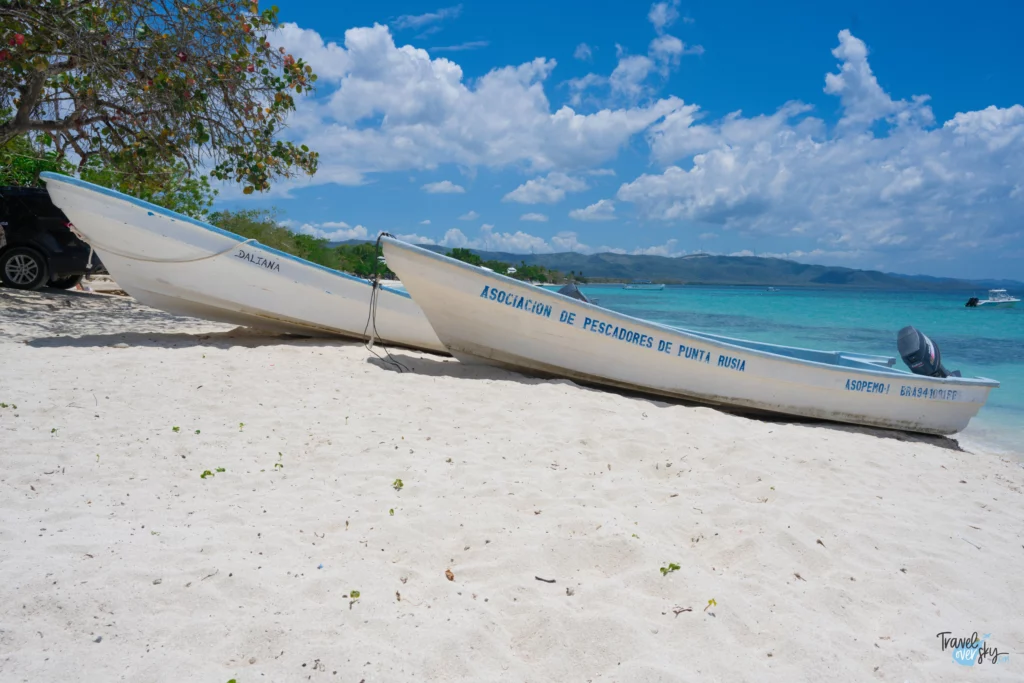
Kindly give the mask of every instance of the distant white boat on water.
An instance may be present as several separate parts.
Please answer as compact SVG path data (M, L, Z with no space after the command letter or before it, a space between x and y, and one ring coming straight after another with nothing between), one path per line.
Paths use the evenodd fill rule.
M372 286L368 281L318 265L138 199L81 180L45 171L42 175L52 199L99 256L113 278L127 292L142 303L171 313L283 332L318 335L335 335L363 340L370 336L388 343L441 352L445 350L418 305L403 291L382 286L377 293L376 331L367 328Z
M1019 298L1009 295L1006 289L990 289L988 292L988 299L982 300L977 297L971 297L964 306L970 308L1008 308L1013 307L1020 302Z
M636 279L631 282L623 284L623 289L630 290L644 290L659 291L664 289L666 285L653 283L651 280Z
M461 361L488 363L641 392L693 400L736 408L934 434L951 434L964 429L999 383L991 379L915 374L893 367L894 357L818 351L734 339L673 328L623 315L547 289L540 289L385 236L383 246L387 261L427 316L445 347ZM907 363L921 371L946 374L936 345L909 326L900 332L900 351Z

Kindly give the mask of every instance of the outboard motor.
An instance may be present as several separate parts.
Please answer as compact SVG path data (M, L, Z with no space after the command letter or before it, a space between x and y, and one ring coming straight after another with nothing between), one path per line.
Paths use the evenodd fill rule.
M943 378L952 376L957 377L961 376L959 371L948 372L941 363L941 353L938 345L911 326L906 326L899 331L897 339L898 350L903 360L914 374Z
M589 299L582 293L574 282L570 282L558 290L558 293L563 295L568 296L587 303L590 303Z
M977 307L979 302L979 297L972 297L966 302L965 307Z

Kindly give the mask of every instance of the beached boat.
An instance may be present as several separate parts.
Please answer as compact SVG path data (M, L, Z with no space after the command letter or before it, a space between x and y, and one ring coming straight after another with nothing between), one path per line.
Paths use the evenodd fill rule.
M494 364L570 378L590 383L744 409L935 434L951 434L964 429L999 382L982 378L924 376L895 368L893 357L809 350L741 340L673 328L638 319L507 278L385 236L383 246L386 260L424 311L442 342L459 360ZM911 339L922 349L920 359L941 368L938 351L927 339Z
M665 285L663 284L655 284L650 280L636 279L631 282L623 285L623 289L630 290L644 290L659 291L664 289Z
M971 297L965 305L965 307L972 308L1008 308L1013 307L1020 302L1019 298L1009 295L1006 289L992 289L988 291L989 296L988 299L982 300L977 297Z
M372 288L368 281L323 267L147 202L75 178L48 172L42 174L53 202L63 210L75 228L93 248L117 283L139 302L171 313L283 332L366 339L373 330L367 327ZM378 290L375 340L433 351L445 351L424 315L406 292L383 286Z

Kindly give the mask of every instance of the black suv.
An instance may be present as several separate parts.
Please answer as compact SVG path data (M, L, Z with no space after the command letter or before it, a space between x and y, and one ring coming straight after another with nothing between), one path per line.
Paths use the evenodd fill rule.
M0 187L0 280L5 286L21 289L37 289L44 286L66 289L76 286L85 274L99 271L102 266L95 254L90 255L90 247L73 233L66 217L51 201L47 191L41 188L21 187Z

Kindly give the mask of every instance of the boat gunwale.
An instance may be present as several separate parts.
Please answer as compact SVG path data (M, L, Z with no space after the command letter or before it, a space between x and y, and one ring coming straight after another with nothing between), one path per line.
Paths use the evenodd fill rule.
M895 376L917 381L924 381L930 383L997 388L1001 385L998 380L981 377L972 378L964 377L951 377L941 378L915 374L898 368L859 368L795 358L779 354L739 346L726 342L707 339L699 333L693 333L659 323L638 318L589 303L574 299L545 288L541 288L546 295L594 311L609 314L631 322L649 326L666 332L688 336L707 342L715 343L727 348L772 360L877 377L890 377ZM472 265L397 239L386 236L381 240L419 255L423 255L447 265L455 266L481 276L518 286L528 286L519 281L492 271L484 271Z
M40 177L47 181L61 182L74 187L92 191L110 198L127 202L127 203L173 220L183 222L229 238L237 242L245 242L246 238L239 235L177 212L108 188L73 177L48 171L40 172ZM247 243L267 252L348 280L372 287L372 282L307 260L261 243L253 239ZM381 290L406 298L412 298L407 292L380 285Z

